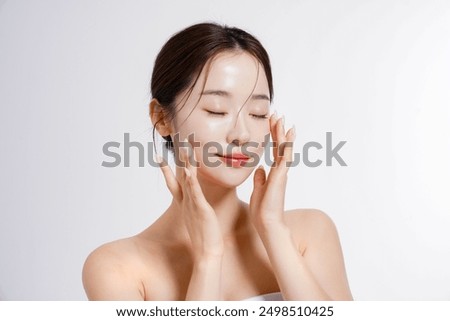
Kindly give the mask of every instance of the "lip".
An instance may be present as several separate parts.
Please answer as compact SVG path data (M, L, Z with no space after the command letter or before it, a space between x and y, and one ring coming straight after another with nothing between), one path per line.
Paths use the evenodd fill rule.
M233 159L243 159L247 160L251 158L243 154L239 153L234 153L232 154L221 155L219 154L220 158L221 157Z
M223 159L226 164L231 166L232 167L241 167L245 165L250 159L250 157L240 153L234 153L232 154L221 155L219 154L216 155Z

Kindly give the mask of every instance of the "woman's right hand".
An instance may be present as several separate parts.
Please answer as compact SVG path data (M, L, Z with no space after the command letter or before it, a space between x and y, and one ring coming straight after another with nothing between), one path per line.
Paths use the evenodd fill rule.
M222 233L220 227L215 211L207 201L203 193L197 177L197 171L195 154L190 144L185 139L184 146L179 148L181 164L176 169L176 176L166 162L157 156L159 164L164 176L167 186L181 210L185 225L191 240L194 262L206 258L222 257L224 248Z

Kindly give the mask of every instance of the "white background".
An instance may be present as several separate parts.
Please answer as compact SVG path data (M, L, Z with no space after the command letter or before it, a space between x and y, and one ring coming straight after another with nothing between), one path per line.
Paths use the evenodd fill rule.
M356 300L450 300L450 294L450 112L450 2L433 0L321 1L16 1L3 1L0 5L0 300L86 300L81 281L81 269L87 255L100 244L138 233L152 223L169 204L170 198L158 169L147 166L140 169L135 153L130 167L105 168L101 166L102 160L109 160L102 152L102 145L109 141L123 142L123 133L130 133L131 139L145 144L151 141L151 125L148 118L149 82L154 59L164 42L174 33L194 23L212 20L245 29L260 39L271 56L275 89L274 108L297 128L297 153L307 141L325 142L325 132L333 132L334 142L347 141L340 154L349 165L311 168L301 165L290 170L286 208L307 207L319 208L331 216L339 230L352 292ZM244 199L250 195L251 185L246 183L239 191ZM324 157L324 153L316 152L311 157Z

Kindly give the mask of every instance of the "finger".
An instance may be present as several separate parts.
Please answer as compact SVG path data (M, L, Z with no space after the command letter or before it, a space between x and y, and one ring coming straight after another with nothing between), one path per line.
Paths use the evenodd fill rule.
M180 199L182 200L187 197L190 197L188 191L187 186L188 182L188 178L187 175L190 174L186 171L188 163L188 150L187 152L188 145L186 144L187 140L186 139L182 142L184 142L178 149L179 160L178 165L176 169L177 170L176 175L177 173L176 178L178 182L181 193L182 198Z
M261 164L255 171L253 179L254 186L253 191L251 197L251 202L255 202L253 201L259 202L257 201L261 199L261 194L263 190L263 187L266 182L266 174L263 166Z
M184 170L184 169L186 166L186 154L185 149L184 147L180 147L178 150L178 159L179 161L176 168L176 176L181 186L182 185L183 185L184 180L185 182L186 174Z
M188 144L187 151L188 161L186 166L195 177L197 174L197 169L198 163L196 157L195 152L191 144L189 142Z
M276 126L278 118L276 111L275 113L273 113L270 119L270 131L272 139L272 142L275 144L272 146L273 150L273 155L274 163L276 160L276 156L278 152L278 147L276 143L277 139L276 134Z
M186 174L185 179L186 185L184 186L189 186L193 184L193 179L196 180L196 176L197 174L196 167L192 164L195 164L195 156L191 145L187 140L183 141L185 142L186 147L183 147L184 159L185 168L184 169L184 173ZM191 187L188 191L188 192L191 198L192 196L192 189Z
M276 143L278 147L276 158L276 165L278 166L280 160L284 152L284 144L286 140L284 125L284 116L277 121L276 128L275 127L277 141Z
M267 180L269 181L281 179L286 182L286 178L290 163L293 158L293 143L295 139L295 129L291 128L285 135L284 121L284 117L277 121L276 131L278 140L277 143L279 147L276 162L272 167L268 175Z
M277 133L278 153L278 159L283 156L284 148L283 149L283 144L286 140L286 135L284 129L284 116L280 118L280 119L277 123Z
M208 204L197 178L197 163L196 156L191 144L186 140L185 141L187 146L185 149L185 160L186 168L185 166L186 182L186 189L190 199L198 206L203 207L208 205Z
M160 167L162 172L165 179L166 184L173 197L178 201L182 199L182 192L179 184L172 170L166 161L162 159L159 155L156 155L156 160Z
M206 199L197 177L196 172L194 174L193 170L196 166L192 166L189 168L185 168L187 177L186 182L186 186L187 194L189 198L198 208L203 209L208 209L210 208L209 204Z
M191 170L186 168L187 176L187 182L188 192L194 202L197 202L205 200L205 199L196 175L195 176Z
M184 177L185 177L183 182L181 185L184 195L184 202L190 202L192 199L191 190L189 186L191 183L191 174L189 170L185 167L183 167L182 170L184 173Z
M287 172L291 165L292 165L293 155L293 146L295 139L296 135L295 130L295 126L291 128L290 128L286 134L286 140L283 144L283 146L281 149L282 154L279 161L278 166L277 166L281 172L282 171Z
M189 144L186 138L184 140L180 141L179 142L177 145L176 155L174 156L177 156L176 161L177 159L176 164L177 164L179 169L181 169L180 172L180 174L184 174L184 172L183 168L186 167L187 151Z
M261 164L255 171L254 176L254 187L256 188L260 188L265 184L266 180L266 176L264 168Z

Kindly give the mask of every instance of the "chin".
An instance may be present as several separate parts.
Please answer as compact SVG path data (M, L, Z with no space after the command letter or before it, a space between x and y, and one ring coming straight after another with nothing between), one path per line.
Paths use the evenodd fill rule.
M197 173L199 178L203 182L216 185L222 186L228 188L236 188L247 180L254 169L254 167L236 168L219 167L217 168L211 168L207 169L203 168L199 168Z

